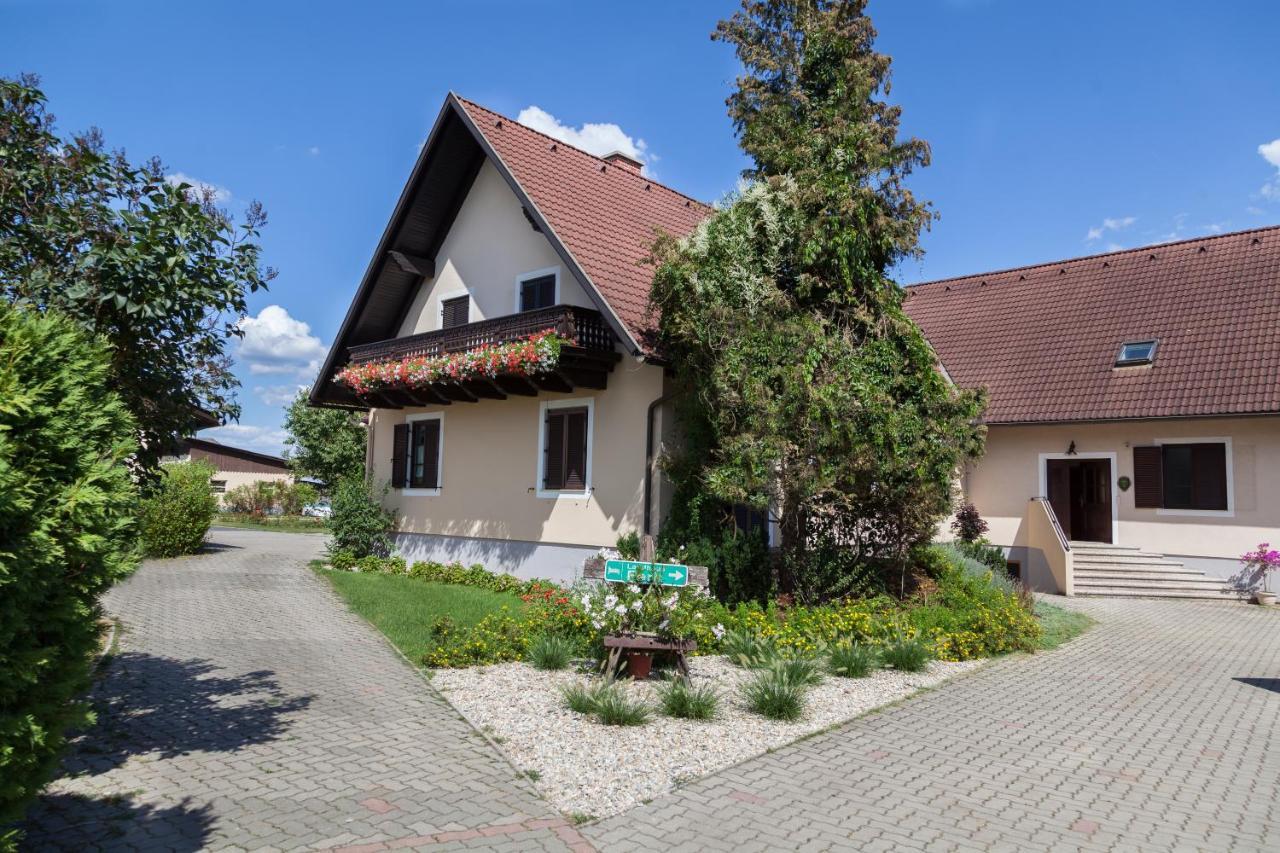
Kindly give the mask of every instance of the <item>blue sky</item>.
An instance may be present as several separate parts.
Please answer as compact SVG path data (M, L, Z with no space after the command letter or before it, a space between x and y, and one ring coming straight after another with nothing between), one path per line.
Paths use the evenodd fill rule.
M0 73L37 72L65 131L96 125L136 160L158 153L173 171L220 187L233 214L256 197L271 214L263 239L268 262L282 271L269 292L255 296L237 364L244 414L240 423L211 434L225 442L279 451L281 405L328 347L431 123L449 89L512 116L533 105L572 132L589 123L618 126L586 130L588 140L638 144L658 180L710 201L732 188L744 165L722 104L738 69L730 49L707 38L717 19L734 10L733 2L576 3L572 2L305 2L211 3L0 1ZM941 217L924 241L926 256L898 271L905 283L1280 222L1280 65L1274 61L1280 6L1270 0L1034 3L1011 0L872 0L880 48L895 58L892 98L904 107L904 131L931 142L934 164L911 179L914 191L933 202Z

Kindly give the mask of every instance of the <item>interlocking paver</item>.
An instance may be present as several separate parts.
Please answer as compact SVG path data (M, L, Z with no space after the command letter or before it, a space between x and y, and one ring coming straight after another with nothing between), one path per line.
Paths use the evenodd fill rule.
M27 818L29 849L295 849L413 838L424 825L476 830L518 820L559 817L466 722L305 566L323 547L318 536L215 530L212 552L170 561L151 561L106 596L105 607L125 625L117 654L91 692L99 723L76 741L63 766L67 775L53 783Z

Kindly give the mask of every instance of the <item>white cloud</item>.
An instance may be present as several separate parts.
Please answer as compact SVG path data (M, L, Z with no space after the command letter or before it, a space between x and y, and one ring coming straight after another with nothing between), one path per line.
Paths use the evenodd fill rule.
M1280 137L1270 142L1259 145L1257 151L1270 165L1276 167L1277 173L1265 184L1261 187L1260 192L1261 197L1269 201L1280 201Z
M644 140L627 135L616 123L584 123L579 129L563 124L554 116L534 104L521 110L516 120L545 134L598 156L602 156L617 151L648 165L659 159L648 151Z
M272 374L292 375L301 380L313 380L317 374L327 350L318 337L312 335L308 324L291 317L285 308L277 305L269 305L262 309L256 317L245 317L239 325L244 334L239 343L238 354L249 366L250 372L255 375Z
M228 445L276 455L280 455L284 449L285 431L278 427L273 427L243 424L228 424L223 426L203 430L198 433L198 437L212 440Z
M190 176L182 172L176 172L165 176L165 181L169 184L176 187L184 183L190 185L188 196L199 201L204 195L210 195L213 202L217 204L226 204L231 200L232 194L230 190L219 185L209 183Z
M1101 225L1088 228L1086 236L1086 242L1091 242L1101 239L1106 232L1111 231L1119 231L1128 228L1136 222L1136 217L1130 216L1124 217L1104 218Z
M320 148L317 146L312 146L308 148L308 153L313 156L318 156L320 153Z
M255 386L253 391L267 406L282 406L291 403L294 399L298 391L308 386L301 384L290 385L283 385Z

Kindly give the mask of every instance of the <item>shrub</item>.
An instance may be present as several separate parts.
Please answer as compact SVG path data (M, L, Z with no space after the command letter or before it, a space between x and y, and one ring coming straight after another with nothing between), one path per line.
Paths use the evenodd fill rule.
M769 719L785 721L793 721L799 719L804 711L806 688L786 677L781 671L774 669L763 669L742 686L742 695L750 710Z
M617 537L615 548L618 552L621 559L628 560L638 560L640 557L640 540L638 534L633 531Z
M886 664L900 671L909 672L921 672L927 668L930 657L929 650L925 643L918 638L910 637L903 635L891 642L883 651L883 659Z
M614 726L634 726L646 724L651 716L651 708L642 702L630 699L617 684L608 684L597 689L594 701L594 711L601 723Z
M137 492L125 463L138 449L135 424L117 395L109 389L110 352L64 318L51 314L39 315L0 305L0 849L16 842L16 832L7 829L41 787L65 742L64 732L87 719L86 706L75 699L87 681L89 663L99 643L99 595L136 566Z
M350 477L339 481L332 498L332 516L330 520L332 535L329 551L332 555L344 550L357 558L371 556L385 557L390 553L392 545L390 535L394 521L394 513L383 507L371 484L362 478ZM388 488L383 487L382 496L386 495Z
M936 572L937 590L908 611L907 618L914 631L932 645L933 655L942 660L965 660L1017 651L1034 651L1039 644L1042 629L1034 616L1034 599L1022 584L1012 580L1002 571L994 571L944 546L931 549L942 558Z
M141 513L141 535L146 555L153 557L173 557L194 553L202 546L217 509L217 500L210 488L210 479L216 470L206 462L196 461L164 465L155 491L143 501Z
M957 539L963 542L970 543L978 541L989 529L988 524L981 518L975 505L971 503L965 503L956 510L954 519L951 524L951 528Z
M942 547L947 547L957 555L977 562L1002 575L1007 574L1007 561L1003 549L990 543L983 538L973 542L966 542L958 540Z
M528 652L528 660L536 669L550 671L561 670L567 667L575 650L574 644L568 639L553 635L543 635L530 644Z
M861 678L869 676L879 665L879 656L875 649L858 642L846 639L835 642L829 649L827 663L829 671L836 676L847 678Z
M659 705L663 713L670 717L687 719L706 720L714 717L719 706L719 696L709 685L693 686L687 680L680 678L658 688Z
M484 617L468 632L451 635L423 656L424 664L431 667L454 668L524 660L527 654L531 635L538 626L526 618L516 618L505 605L500 611Z

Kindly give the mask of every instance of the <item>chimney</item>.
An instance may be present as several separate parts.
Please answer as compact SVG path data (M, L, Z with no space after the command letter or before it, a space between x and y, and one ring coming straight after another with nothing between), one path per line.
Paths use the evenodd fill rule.
M615 151L604 156L604 160L610 164L630 171L636 174L640 174L643 167L643 163L627 155L620 151Z

